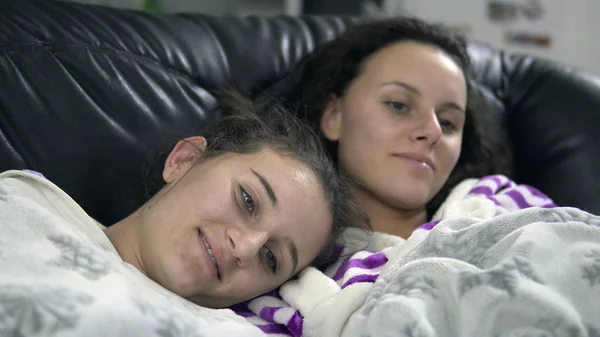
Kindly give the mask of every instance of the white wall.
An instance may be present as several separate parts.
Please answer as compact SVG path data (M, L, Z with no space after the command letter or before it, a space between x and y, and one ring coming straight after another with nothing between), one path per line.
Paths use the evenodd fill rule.
M600 75L600 42L598 38L600 33L600 0L540 0L546 14L536 21L528 20L520 14L514 22L501 23L490 21L487 15L488 6L490 1L484 0L393 0L392 4L388 3L388 7L397 13L404 14L408 13L429 20L437 21L470 28L469 36L509 51L515 51L545 57L572 65ZM548 48L509 44L505 39L506 31L528 32L538 34L548 34L552 39L552 45ZM526 0L511 0L512 3L526 3Z
M212 15L263 15L267 16L284 14L293 15L300 15L302 7L302 0L162 0L162 5L165 13L176 13L180 12L195 13L200 13ZM120 8L137 9L142 9L146 0L62 0L66 1L109 6Z

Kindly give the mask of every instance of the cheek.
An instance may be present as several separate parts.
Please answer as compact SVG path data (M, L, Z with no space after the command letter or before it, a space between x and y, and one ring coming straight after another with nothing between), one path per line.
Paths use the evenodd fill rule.
M193 185L188 189L186 194L180 197L173 209L177 210L191 222L204 222L227 223L238 213L233 211L237 209L231 186L226 182L224 182L217 178L211 181Z
M378 108L376 104L364 102L358 102L354 104L350 101L344 110L342 130L345 135L349 136L354 135L358 138L366 138L364 139L373 138L377 134L372 131L383 124L381 111L377 111Z
M323 195L311 198L316 202L307 203L300 206L302 212L296 212L295 217L300 220L287 227L286 235L294 240L298 249L298 266L297 271L308 265L319 255L331 233L332 229L332 218L327 207L323 207L328 204Z
M455 166L461 154L462 146L462 135L461 135L457 137L456 136L453 147L452 146L453 151L449 151L452 153L453 157L453 162Z
M344 151L350 156L354 156L358 155L359 157L372 156L375 150L387 148L386 144L390 143L398 132L397 128L389 118L388 114L375 104L357 105L346 110L344 116L342 123L342 131L339 142Z
M149 204L144 215L144 223L154 228L159 228L166 224L174 222L180 222L184 214L176 210L182 206L177 201L182 198L178 189L172 188L160 192Z
M445 168L447 172L445 173L449 176L452 171L457 163L461 153L462 137L456 137L446 142L444 147L440 148L439 154Z
M299 247L304 247L303 252L300 252L299 261L299 267L307 267L321 252L324 248L327 240L331 234L332 227L331 222L332 220L328 218L327 220L313 221L309 223L322 224L321 226L304 227L302 231L296 235L302 240L299 240Z

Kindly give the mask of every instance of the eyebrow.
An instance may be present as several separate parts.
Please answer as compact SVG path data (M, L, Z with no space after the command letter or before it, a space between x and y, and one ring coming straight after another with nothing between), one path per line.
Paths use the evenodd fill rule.
M296 270L298 263L298 253L297 248L295 244L289 237L285 237L283 240L292 258L292 270L290 274L291 278L294 274Z
M457 104L452 102L448 102L448 103L443 104L443 107L448 108L453 110L457 110L464 113L466 109Z
M273 206L277 205L278 201L277 197L271 185L266 179L266 178L259 173L252 169L253 174L256 175L259 180L265 189L271 201Z
M382 86L387 86L391 85L401 87L408 91L409 91L417 95L421 95L421 92L415 87L411 85L404 82L398 81L390 81L392 82L387 82L381 85ZM452 102L447 102L449 103L444 103L443 106L447 108L454 109L464 112L465 110L466 109L457 104Z
M390 81L392 82L387 82L382 84L381 86L387 86L392 85L404 88L404 89L413 93L417 95L421 95L421 92L415 87L411 85L404 82L398 81Z

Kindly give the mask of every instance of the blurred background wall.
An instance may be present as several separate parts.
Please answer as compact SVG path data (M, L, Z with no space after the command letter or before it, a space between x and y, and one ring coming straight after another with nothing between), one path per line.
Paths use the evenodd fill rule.
M96 4L154 12L174 13L181 12L201 13L213 15L233 15L237 16L258 15L296 15L329 14L383 16L406 15L444 23L470 37L507 50L520 52L548 58L578 67L600 75L600 44L594 37L596 31L600 31L600 20L595 19L600 15L600 0L402 0L62 0Z

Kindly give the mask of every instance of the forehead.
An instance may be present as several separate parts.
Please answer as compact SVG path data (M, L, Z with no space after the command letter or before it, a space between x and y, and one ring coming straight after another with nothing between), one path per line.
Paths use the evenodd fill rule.
M378 50L365 59L361 68L361 76L385 78L392 80L399 76L407 77L411 77L415 80L433 80L438 79L437 82L444 83L449 81L466 86L463 72L456 62L446 53L437 47L414 41L403 41L388 45Z
M293 184L294 188L298 188L303 194L306 193L313 195L322 194L322 189L320 184L313 171L306 165L300 162L289 155L284 155L270 149L263 149L255 153L245 154L230 154L231 162L235 168L238 174L253 174L252 171L258 171L272 184L276 185L283 184Z

